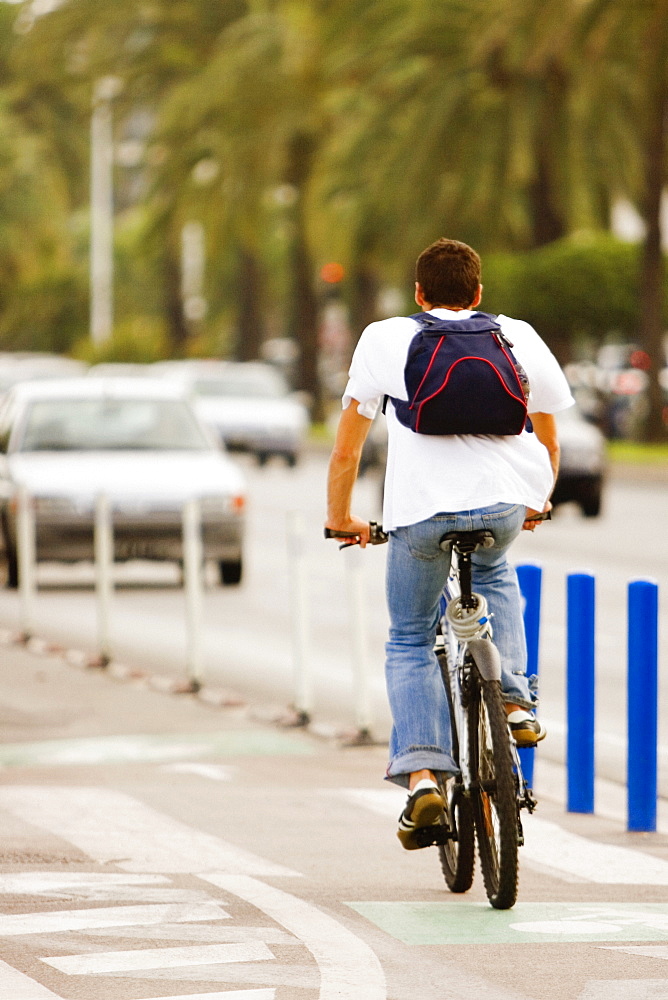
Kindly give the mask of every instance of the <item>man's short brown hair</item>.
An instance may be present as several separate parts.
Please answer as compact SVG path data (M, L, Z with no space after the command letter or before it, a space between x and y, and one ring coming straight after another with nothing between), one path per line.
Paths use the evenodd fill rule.
M416 265L416 280L420 285L426 302L431 305L469 307L476 297L481 277L481 263L479 255L468 245L458 241L441 238L423 251L418 258Z

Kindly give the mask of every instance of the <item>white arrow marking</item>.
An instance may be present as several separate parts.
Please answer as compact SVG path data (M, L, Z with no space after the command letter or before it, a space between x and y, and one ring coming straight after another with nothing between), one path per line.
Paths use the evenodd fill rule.
M112 891L117 887L138 887L137 892L142 892L142 886L170 885L170 879L165 876L155 875L136 875L120 873L87 873L83 872L65 873L49 871L38 872L0 873L0 893L16 895L51 895L62 892L72 892L77 894L89 891Z
M298 876L297 872L253 854L150 808L129 796L107 789L83 787L6 786L0 789L0 805L25 821L67 840L89 856L103 863L113 863L124 870L134 872L164 872L197 873L208 870L233 872L257 876Z
M276 992L274 988L266 989L211 993L193 995L155 998L155 1000L275 1000Z
M0 915L0 937L77 930L84 931L90 928L117 927L160 924L164 922L196 922L216 920L230 916L215 903L211 901L194 905L184 904L148 905L95 908L9 915Z
M627 979L625 980L608 980L590 981L583 992L579 995L578 1000L660 1000L668 995L666 991L666 980L639 980Z
M645 946L603 946L607 950L611 950L623 952L633 955L663 960L668 960L668 945L647 945ZM666 985L666 981L662 980L665 989Z
M178 763L166 765L162 769L178 773L192 774L212 780L217 781L231 781L234 768L224 765L201 763Z
M104 975L109 973L153 969L170 969L197 966L274 960L274 956L267 946L260 942L186 947L149 949L42 958L41 961L68 975Z
M386 1000L387 996L384 973L376 954L359 938L337 921L303 900L244 875L233 875L215 872L200 877L250 903L295 935L313 955L319 967L321 978L319 1000Z
M0 1000L62 1000L59 996L13 968L4 962L0 960Z

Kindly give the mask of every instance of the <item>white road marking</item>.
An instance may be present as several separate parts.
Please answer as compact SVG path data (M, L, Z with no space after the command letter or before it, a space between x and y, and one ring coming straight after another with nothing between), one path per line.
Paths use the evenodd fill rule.
M3 961L0 961L0 1000L63 1000L59 996L18 971Z
M152 905L89 908L78 910L67 910L9 915L0 914L0 937L71 931L84 931L90 928L117 927L160 924L166 922L201 922L221 919L229 916L217 903L212 900L208 903Z
M104 975L109 973L151 969L176 969L184 967L274 960L274 955L263 942L249 942L186 947L149 949L41 958L41 961L68 975Z
M64 873L55 871L41 872L27 872L0 873L0 893L16 895L50 895L71 891L77 894L89 891L112 891L117 887L138 887L137 892L143 892L141 887L167 885L171 883L168 877L154 874L138 875L119 873L78 872Z
M668 885L668 861L633 849L594 841L563 829L560 825L532 816L524 821L525 844L520 853L521 860L563 879L591 882L601 884ZM347 788L327 791L327 795L335 795L376 814L397 820L407 794L398 788L379 789Z
M217 781L228 781L232 780L233 774L236 769L225 765L202 763L187 763L183 762L163 766L163 770L179 773L192 774L212 780Z
M284 866L269 861L156 811L127 795L108 789L85 787L6 786L0 789L0 806L23 820L69 841L89 856L103 863L112 863L129 872L196 873L209 870L242 873L255 876L284 876L299 877L298 873Z
M599 884L668 885L668 862L663 859L628 848L594 841L567 831L556 824L533 816L524 823L525 844L520 857L557 873L565 873Z
M602 980L590 981L583 992L579 995L578 1000L668 1000L668 983L665 979L657 980L645 980L627 979L625 980Z
M301 944L297 939L278 927L262 926L219 925L209 926L197 924L161 924L154 927L137 927L125 928L122 935L123 939L153 940L166 941L173 940L182 944L186 942L211 943L239 943L251 941L261 941L267 944L296 945ZM118 931L110 927L86 931L87 936L96 938L119 937Z
M386 1000L387 996L384 973L375 952L362 940L337 921L305 901L247 876L215 872L200 877L250 903L296 936L312 954L318 965L321 977L319 1000Z
M619 946L609 945L611 946L598 946L610 950L623 952L634 955L662 960L668 960L668 945ZM668 996L668 980L662 980L666 986L666 992Z
M182 995L171 997L156 998L156 1000L275 1000L276 992L274 988L268 989L248 990L228 992L230 991L214 993Z

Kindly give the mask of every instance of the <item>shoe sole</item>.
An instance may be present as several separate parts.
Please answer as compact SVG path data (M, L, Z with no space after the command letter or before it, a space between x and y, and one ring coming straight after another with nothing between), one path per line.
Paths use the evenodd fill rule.
M414 826L407 830L399 829L396 834L405 850L419 850L422 846L415 841L415 834L418 829L434 825L439 823L444 814L444 802L440 794L424 795L417 800L410 821Z
M535 746L546 737L547 733L544 729L541 733L536 733L532 730L512 730L512 735L519 749L520 748L530 748Z

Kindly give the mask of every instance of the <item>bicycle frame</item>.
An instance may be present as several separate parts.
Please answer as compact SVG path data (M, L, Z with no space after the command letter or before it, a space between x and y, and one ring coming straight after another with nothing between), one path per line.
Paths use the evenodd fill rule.
M453 547L450 573L441 597L441 637L446 655L446 660L452 697L452 711L457 732L457 738L460 751L458 763L461 771L464 790L470 790L472 780L467 751L463 753L463 748L468 747L468 723L465 708L465 693L463 689L468 671L478 669L469 656L469 641L458 639L445 618L445 611L448 604L461 596L458 567L457 554ZM537 804L524 776L517 746L509 732L509 740L513 765L517 780L519 844L523 844L523 833L519 813L520 808L527 808L529 812L533 812ZM493 627L488 619L475 639L493 640Z

